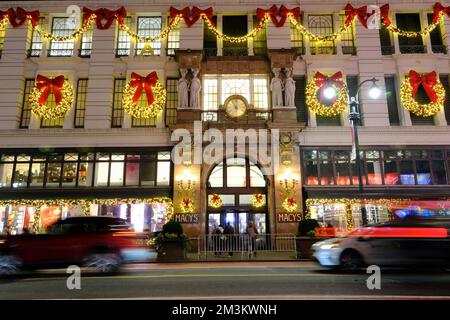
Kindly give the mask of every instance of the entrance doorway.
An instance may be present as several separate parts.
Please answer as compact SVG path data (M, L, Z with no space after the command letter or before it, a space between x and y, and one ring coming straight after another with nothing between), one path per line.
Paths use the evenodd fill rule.
M236 234L242 234L246 233L249 222L252 221L256 226L259 234L265 234L270 233L269 225L267 201L267 182L262 172L258 166L247 158L228 158L214 167L208 179L207 185L208 203L208 208L206 230L207 234L212 233L220 224L224 227L229 223L233 228ZM213 207L211 203L211 198L217 194L223 203L220 207ZM256 198L260 199L258 203L253 200Z

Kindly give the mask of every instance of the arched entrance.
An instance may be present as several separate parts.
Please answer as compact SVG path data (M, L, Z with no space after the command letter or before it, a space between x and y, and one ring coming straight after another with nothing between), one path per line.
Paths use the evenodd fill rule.
M254 221L260 234L265 234L269 232L269 223L267 197L267 180L258 165L246 158L240 157L236 158L228 158L214 167L209 176L207 182L207 190L208 204L206 224L206 232L209 233L217 226L221 224L224 226L229 223L234 227L235 233L245 233L249 222ZM216 194L222 198L222 206L216 208L211 205L211 198ZM257 195L261 195L263 200L260 206L253 205L253 198Z

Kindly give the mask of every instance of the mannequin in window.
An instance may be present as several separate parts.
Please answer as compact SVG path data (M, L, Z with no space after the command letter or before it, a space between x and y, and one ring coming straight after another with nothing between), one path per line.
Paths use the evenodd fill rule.
M187 71L186 69L180 69L181 77L179 80L178 89L178 107L181 108L188 108L189 101L188 96L188 89L189 83L188 85L188 80L186 79Z
M280 69L276 68L272 71L274 72L274 77L273 77L271 82L272 100L272 106L275 107L283 106L283 85L282 81L279 76L280 76Z
M292 68L290 68L286 70L285 91L285 106L291 107L295 107L295 93L296 87L294 79L292 77L292 72L293 74Z
M190 107L192 108L199 109L200 107L200 100L201 82L199 78L197 76L199 72L199 69L192 69L193 77L190 84Z

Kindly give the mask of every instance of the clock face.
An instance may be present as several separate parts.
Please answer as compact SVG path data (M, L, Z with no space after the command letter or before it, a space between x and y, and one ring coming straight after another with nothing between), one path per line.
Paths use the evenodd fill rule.
M237 118L242 116L246 113L247 107L246 102L243 100L239 98L233 98L229 100L228 100L225 106L226 113L231 117Z

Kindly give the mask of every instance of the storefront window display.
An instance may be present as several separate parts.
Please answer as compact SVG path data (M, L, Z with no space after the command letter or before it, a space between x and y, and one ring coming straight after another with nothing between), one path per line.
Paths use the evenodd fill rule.
M450 200L431 200L427 201L423 200L399 199L307 199L308 213L312 219L316 219L323 228L335 228L337 232L336 235L343 235L353 228L362 227L361 205L365 205L366 210L368 225L381 223L397 219L401 219L407 216L426 217L450 217Z
M0 202L0 233L19 234L26 232L45 232L48 227L60 219L65 219L69 217L82 216L113 216L125 219L131 224L136 232L152 232L161 231L163 226L171 217L173 213L173 207L170 199L162 198L154 199L136 199L128 201L124 200L67 200L55 201L47 203L43 200L30 200L30 205L24 204L23 205L16 201L10 201L14 204L8 204L8 200Z

